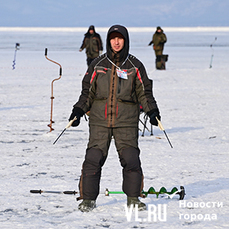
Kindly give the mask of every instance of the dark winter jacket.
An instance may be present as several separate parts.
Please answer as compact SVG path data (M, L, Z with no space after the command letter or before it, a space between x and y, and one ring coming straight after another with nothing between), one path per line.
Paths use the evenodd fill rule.
M153 36L152 41L148 44L150 45L154 44L153 46L155 51L163 50L164 46L164 42L165 44L167 40L167 38L163 31L160 27L157 27L161 29L161 32L156 31Z
M84 38L82 44L80 48L82 51L85 47L86 49L86 53L87 57L93 59L99 56L99 51L102 51L103 49L102 41L100 36L99 34L95 32L95 30L94 26L90 26L87 33L84 36ZM94 33L92 34L89 33L90 28L91 29L94 30Z
M140 103L146 113L150 113L158 107L152 93L152 81L148 77L145 69L142 63L135 57L129 54L129 38L128 33L125 27L119 26L117 25L110 28L107 35L107 52L93 61L83 79L82 84L82 91L78 102L73 106L79 108L85 112L90 111L89 122L93 125L98 125L106 127L138 127L139 116L140 112L139 105ZM109 36L113 31L121 33L124 36L125 40L124 48L119 53L115 54L112 50L110 45ZM126 73L126 79L119 78L116 71L118 68Z

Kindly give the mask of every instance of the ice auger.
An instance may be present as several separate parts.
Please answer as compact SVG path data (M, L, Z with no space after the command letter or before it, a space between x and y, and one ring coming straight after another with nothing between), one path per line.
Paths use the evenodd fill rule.
M170 191L167 191L165 187L162 187L158 192L152 187L150 187L148 191L144 191L144 189L141 193L141 197L145 198L150 194L155 194L157 198L158 198L160 194L168 196L168 198L172 199L175 195L179 195L179 200L183 200L185 195L185 190L183 186L180 186L180 189L179 189L175 187L169 192ZM79 193L75 191L53 191L35 190L30 190L30 193L34 193L40 194L44 193L61 194L66 194L75 195ZM106 188L105 192L99 194L105 194L105 196L109 196L111 194L124 194L124 192L122 191L110 191L107 189Z

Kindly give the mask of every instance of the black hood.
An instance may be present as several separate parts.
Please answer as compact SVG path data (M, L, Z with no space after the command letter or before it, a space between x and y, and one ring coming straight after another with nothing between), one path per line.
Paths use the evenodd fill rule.
M123 26L119 25L114 25L108 30L107 37L107 45L106 43L107 54L108 58L112 60L113 61L118 55L118 60L115 61L116 62L121 62L121 63L125 61L129 53L129 37L127 29ZM119 52L118 53L116 56L112 50L110 43L109 37L112 32L116 32L120 33L124 37L125 41L123 49Z
M93 26L92 24L91 27L90 25L86 34L85 32L85 36L91 36L90 32L88 31L92 30L95 32L93 33L96 33L95 30L94 24Z
M88 30L89 33L89 30L93 30L95 33L95 27L92 25L91 25Z
M156 33L159 33L157 34L163 33L163 30L159 25L156 29ZM161 30L161 32L158 32L158 30Z

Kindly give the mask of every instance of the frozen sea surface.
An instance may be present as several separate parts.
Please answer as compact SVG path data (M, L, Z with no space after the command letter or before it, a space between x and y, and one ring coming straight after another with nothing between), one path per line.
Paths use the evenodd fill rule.
M186 190L185 203L179 201L177 196L171 199L151 195L141 200L147 204L148 210L137 215L133 212L129 221L125 209L126 197L122 195L99 196L96 209L89 213L78 212L78 203L75 195L31 194L30 189L52 190L57 191L74 190L78 191L78 183L88 138L88 123L83 118L79 127L68 129L55 145L51 144L67 124L73 104L77 101L81 88L81 81L86 69L86 54L78 52L85 32L79 31L9 31L0 30L0 115L0 134L1 167L0 186L0 228L167 228L229 228L229 129L228 124L229 102L229 32L224 30L220 31L209 30L205 31L165 31L168 38L164 52L169 55L166 71L155 71L155 58L152 48L147 46L153 35L152 31L130 31L131 47L130 52L143 62L150 78L154 80L154 93L161 112L163 124L174 148L170 147L163 133L155 126L151 137L148 131L143 138L140 131L139 143L141 151L141 158L145 179L144 189L148 190L151 186L158 190L163 186L170 190L174 187L184 186ZM112 191L121 191L122 174L114 144L112 143L107 161L103 169L100 189L102 193L107 188ZM51 81L59 76L59 67L44 58L44 49L48 47L48 57L60 63L63 69L62 78L54 83L54 98L53 125L54 131L49 132L50 107ZM167 211L162 218L147 218L151 204L157 208L165 204ZM16 69L12 70L15 43L20 43L20 49L16 52ZM105 48L106 32L101 29L101 35ZM212 53L214 55L211 69L209 68ZM218 37L211 50L210 44ZM141 130L143 125L139 124Z

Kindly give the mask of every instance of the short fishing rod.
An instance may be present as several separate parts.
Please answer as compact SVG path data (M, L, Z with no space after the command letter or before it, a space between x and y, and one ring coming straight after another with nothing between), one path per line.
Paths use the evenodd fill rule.
M162 124L158 118L156 116L156 119L158 123L158 125L161 131L163 131L171 147L172 149L173 147L167 135L163 126L162 125Z
M146 123L147 122L144 123L140 118L139 120L142 124L144 128L143 132L144 131L145 131L146 128L149 132L151 131L147 128Z
M71 127L73 122L78 119L76 118L78 117L74 117L74 119L70 120L70 121L67 125L59 135L53 143L54 144L55 144L65 131L67 128Z

